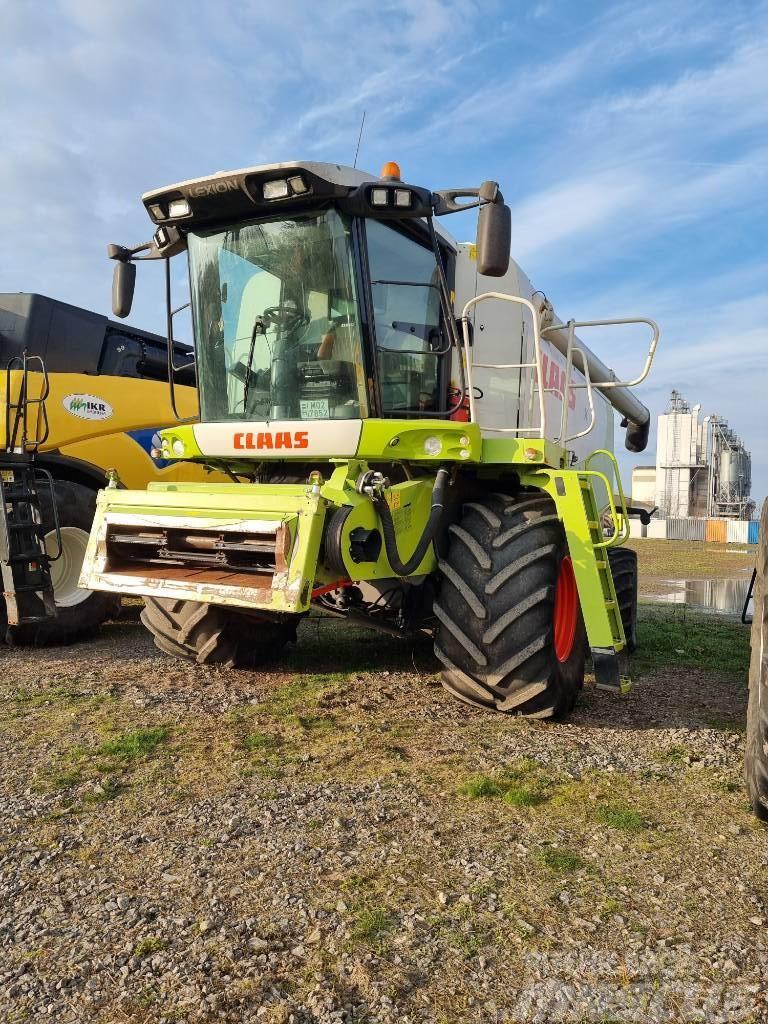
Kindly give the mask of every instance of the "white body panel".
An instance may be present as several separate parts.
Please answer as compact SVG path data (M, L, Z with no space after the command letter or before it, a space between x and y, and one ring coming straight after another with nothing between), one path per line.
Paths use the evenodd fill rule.
M483 436L489 438L530 436L541 425L534 369L486 369L478 367L473 370L476 414ZM503 364L535 361L533 327L529 311L520 304L488 299L475 304L469 315L473 330L472 362ZM534 287L519 266L511 259L508 273L502 278L481 277L478 273L473 245L465 243L457 246L455 314L460 315L467 301L483 293L495 291L532 300ZM553 442L558 439L561 429L566 360L554 345L542 338L541 348L544 382L545 392L545 437ZM595 425L589 433L566 444L580 464L595 449L613 449L613 409L605 397L594 389ZM569 436L584 430L589 424L590 414L586 388L576 387L570 391L567 430ZM579 385L586 381L581 373L574 369L571 383ZM521 435L498 432L511 427L521 428ZM453 380L459 380L455 366Z
M194 424L193 430L196 442L203 453L252 459L259 452L267 456L301 456L330 458L337 457L352 457L356 454L362 429L362 421L358 419L349 420L305 421L274 421L267 423L238 421Z

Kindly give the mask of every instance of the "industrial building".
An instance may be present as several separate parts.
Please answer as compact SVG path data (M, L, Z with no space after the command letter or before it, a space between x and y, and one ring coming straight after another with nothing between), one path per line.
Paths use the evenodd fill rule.
M701 418L701 405L690 406L680 392L673 389L667 411L658 416L656 466L635 466L632 477L632 498L634 504L658 508L659 518L698 518L749 519L754 507L750 500L751 480L751 456L742 442L725 420L714 414Z

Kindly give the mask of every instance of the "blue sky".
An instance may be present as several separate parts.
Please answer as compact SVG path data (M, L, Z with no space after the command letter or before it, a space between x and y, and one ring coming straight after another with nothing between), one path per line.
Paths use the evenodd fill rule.
M385 160L398 159L408 180L437 189L499 179L513 213L513 254L563 318L589 319L640 313L657 318L664 334L656 368L641 393L653 412L663 411L671 387L727 418L753 452L754 495L768 494L768 445L763 444L768 375L768 3L756 2L514 3L432 0L238 2L59 0L0 0L0 138L0 289L38 291L108 313L111 267L103 256L107 241L138 242L151 234L138 197L149 188L223 169L284 159L322 159L351 164L362 110L367 111L359 165L376 172ZM162 330L162 283L156 268L143 268L132 323ZM640 338L596 337L594 348L619 372L630 373L640 358ZM470 237L474 223L464 214L449 223L454 235Z

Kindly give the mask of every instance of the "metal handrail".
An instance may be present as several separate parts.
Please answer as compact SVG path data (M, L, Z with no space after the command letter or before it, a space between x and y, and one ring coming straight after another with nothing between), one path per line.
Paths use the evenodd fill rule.
M582 359L582 373L586 379L587 396L590 412L590 420L588 426L577 433L567 436L561 441L562 435L557 439L559 443L564 444L590 433L596 423L596 412L588 361L584 350L577 346L573 346L571 351L579 354ZM568 402L570 387L567 381L563 401L564 405L563 416L561 426L563 433L567 428L567 422L569 410Z
M477 422L472 374L473 368L494 369L534 369L536 378L535 386L538 396L540 423L539 427L510 427L506 428L486 427L481 428L490 432L520 434L527 432L537 432L540 438L545 438L546 416L542 375L541 344L538 313L532 303L524 298L497 292L486 292L472 298L464 306L461 317L466 378L470 410L470 421ZM469 329L469 310L479 302L487 299L496 299L512 302L525 307L530 311L533 327L534 348L535 360L531 362L496 364L473 362L471 349Z
M584 460L584 472L598 477L605 483L613 527L613 534L604 541L594 544L594 548L606 548L623 544L629 537L629 517L622 485L618 463L614 453L606 449L596 449ZM621 506L621 521L617 511L613 496L613 488L605 474L599 471L589 469L589 463L597 456L605 456L610 461L618 490Z
M629 381L612 380L603 382L595 381L594 386L601 390L608 388L624 387L628 388L636 386L644 381L647 377L653 361L660 336L660 330L656 322L650 318L638 317L587 321L578 322L570 320L567 325L560 324L548 326L541 331L541 335L560 330L565 326L572 330L588 327L612 326L644 323L651 327L652 335L644 366L641 374L634 379ZM585 387L586 385L574 384L573 387Z

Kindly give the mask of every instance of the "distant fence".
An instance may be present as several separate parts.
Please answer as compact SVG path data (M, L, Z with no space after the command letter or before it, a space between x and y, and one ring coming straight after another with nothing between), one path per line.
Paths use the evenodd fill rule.
M744 544L757 544L759 539L759 521L740 521L717 518L691 518L652 519L646 527L637 519L630 520L630 537L635 538L664 539L684 541L697 541L713 543Z

